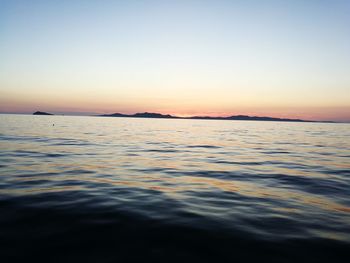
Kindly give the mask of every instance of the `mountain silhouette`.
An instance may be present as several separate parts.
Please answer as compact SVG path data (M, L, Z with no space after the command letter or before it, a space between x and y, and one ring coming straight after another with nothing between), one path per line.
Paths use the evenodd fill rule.
M142 113L128 114L117 113L98 115L96 116L107 117L121 117L144 118L157 118L180 119L193 119L216 120L243 120L266 121L270 121L293 122L318 122L316 121L305 120L299 119L280 118L270 117L260 117L256 116L238 115L234 115L226 117L222 117L200 116L182 117L170 115L171 114L167 114L153 113L146 112Z
M131 114L132 115L118 113L108 114L99 115L97 116L106 117L126 117L143 118L181 118L179 117L174 116L167 114L168 115L164 115L159 113L154 113L145 112L141 113Z
M50 113L45 112L37 111L32 114L34 115L55 115Z

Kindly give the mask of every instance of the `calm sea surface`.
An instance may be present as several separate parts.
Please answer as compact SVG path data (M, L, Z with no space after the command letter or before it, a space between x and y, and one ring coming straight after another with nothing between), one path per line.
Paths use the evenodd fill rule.
M0 115L0 256L5 262L29 260L48 262L115 262L152 260L156 262L225 262L252 262L268 260L272 262L342 262L349 262L350 250L350 124L300 123L239 121L188 120L87 117Z

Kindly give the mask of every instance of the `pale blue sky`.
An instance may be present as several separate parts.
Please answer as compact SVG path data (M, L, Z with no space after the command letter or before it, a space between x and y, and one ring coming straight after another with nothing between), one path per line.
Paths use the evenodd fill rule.
M226 114L245 113L261 115L277 115L327 119L350 119L350 1L139 1L0 1L0 112L30 112L38 108L51 111L122 112L132 112L145 110L183 114Z

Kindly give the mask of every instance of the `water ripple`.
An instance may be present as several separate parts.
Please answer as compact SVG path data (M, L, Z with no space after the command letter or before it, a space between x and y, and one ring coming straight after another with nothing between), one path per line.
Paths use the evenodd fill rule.
M350 239L350 130L348 124L282 123L250 122L130 119L126 118L49 117L2 115L0 121L0 243L5 252L4 260L12 257L22 261L26 252L37 257L55 255L59 263L68 259L53 248L60 246L74 260L92 262L114 262L116 252L121 258L141 260L146 255L158 262L180 261L211 262L239 261L254 262L264 260L275 262L315 261L336 262L349 255ZM84 250L85 257L77 260L78 250ZM168 258L170 252L175 258Z

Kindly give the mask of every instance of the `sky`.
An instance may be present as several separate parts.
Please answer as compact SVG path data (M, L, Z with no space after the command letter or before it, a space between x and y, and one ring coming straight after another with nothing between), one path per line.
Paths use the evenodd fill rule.
M149 111L185 116L193 115L226 116L240 114L320 120L350 121L350 1L329 0L241 1L194 1L190 0L178 1L107 1L72 0L34 1L0 0L0 113L31 113L37 110L59 113L131 113Z

